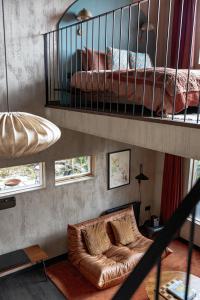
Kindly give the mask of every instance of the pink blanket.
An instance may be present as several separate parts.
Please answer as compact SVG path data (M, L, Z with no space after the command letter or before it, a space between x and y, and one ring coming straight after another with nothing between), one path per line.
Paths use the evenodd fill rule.
M124 81L137 87L133 91L133 97L138 98L137 89L145 84L145 88L149 85L152 89L152 98L146 99L145 95L144 97L145 101L144 104L147 108L151 109L153 96L153 88L155 82L155 95L157 89L163 90L164 94L164 106L163 108L165 113L173 113L173 105L175 109L174 113L177 113L181 111L185 108L189 106L199 106L200 86L200 70L191 70L189 74L187 69L179 69L176 74L176 69L157 67L154 72L154 68L146 69L146 77L144 69L130 70L126 70L116 71L109 75L110 79L120 82ZM159 104L158 99L153 99L158 104L156 110L154 106L155 111L160 112L162 107L162 99Z
M71 86L86 92L106 92L114 94L113 102L117 101L125 103L134 103L138 105L144 104L144 106L151 110L152 109L159 114L163 111L165 113L177 113L189 106L199 106L200 84L200 70L191 70L188 82L188 70L178 70L177 77L175 69L156 68L155 75L154 74L154 68L150 68L146 70L146 80L145 77L144 69L137 69L137 71L131 70L112 71L108 70L96 71L78 72L74 74L71 80ZM155 77L155 90L154 87L154 75ZM165 83L165 89L164 86L164 81Z

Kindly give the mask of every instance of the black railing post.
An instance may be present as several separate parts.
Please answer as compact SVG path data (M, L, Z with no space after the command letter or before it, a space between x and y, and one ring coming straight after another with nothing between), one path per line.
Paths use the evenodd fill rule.
M158 258L161 257L166 248L173 239L176 232L180 230L188 216L191 214L198 203L200 199L200 178L189 193L184 199L181 203L179 207L172 216L166 224L162 231L159 233L154 242L150 247L137 265L113 298L115 300L129 300L136 291L140 285L158 261ZM190 249L189 259L191 259L191 253L192 245ZM159 285L159 281L157 278L157 288ZM160 271L160 266L158 266L158 274ZM190 241L190 246L192 244ZM194 219L194 213L193 216Z
M47 34L45 34L43 35L44 39L44 60L45 76L45 81L46 97L46 106L48 106L49 102L49 91L48 76L48 54L47 39Z
M160 286L161 270L161 257L159 257L157 265L156 281L155 297L155 300L159 300L159 294Z
M186 285L185 294L185 299L183 300L187 300L188 298L189 287L190 279L190 275L192 259L192 255L194 239L195 225L196 207L193 209L192 216L192 221L190 231L189 249L188 250L187 268L186 280L185 285Z

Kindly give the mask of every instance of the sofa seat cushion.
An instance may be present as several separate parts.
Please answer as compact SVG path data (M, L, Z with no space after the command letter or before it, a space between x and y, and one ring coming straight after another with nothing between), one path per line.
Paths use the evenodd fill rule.
M136 240L133 242L127 245L126 245L132 254L132 257L134 260L135 265L139 262L142 257L151 245L153 241L149 239L142 236L138 236Z
M147 251L147 250L153 242L153 241L143 236L138 236L136 240L135 241L130 243L126 245L131 251L136 251L140 253L142 252L143 253Z
M140 260L142 257L146 252L153 242L153 241L143 236L138 236L137 240L127 245L126 245L130 250L132 253L133 257L135 260L135 264L137 264ZM167 247L163 253L162 255L162 259L166 258L167 256L173 252L170 248Z
M109 259L113 259L111 260L115 262L116 263L128 263L133 264L132 257L130 250L126 247L122 246L118 246L112 245L112 247L107 251L103 254Z
M119 283L128 276L128 275L133 268L135 264L135 260L131 252L127 247L119 246L115 246L113 245L110 249L103 254L95 257L89 256L86 258L81 260L79 266L81 273L87 278L99 289L103 289L107 287L115 285Z

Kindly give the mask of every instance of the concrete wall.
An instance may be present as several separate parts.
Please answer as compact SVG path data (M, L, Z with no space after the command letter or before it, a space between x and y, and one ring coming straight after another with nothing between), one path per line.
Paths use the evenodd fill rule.
M8 72L9 80L10 106L12 110L19 110L39 113L42 115L45 101L44 76L44 69L43 62L44 58L43 45L43 38L42 33L55 29L57 23L66 9L74 1L70 0L28 0L5 0L5 6L6 31L8 64L9 65ZM4 56L3 44L2 23L0 21L0 111L6 110L5 95L5 79ZM156 1L152 1L152 22L155 23ZM159 55L165 52L163 49L164 45L163 41L159 41ZM161 18L162 22L160 29L162 33L162 26L166 27L166 21L162 14ZM165 12L165 0L161 1L163 15ZM2 9L0 4L0 16L2 16ZM158 61L162 61L161 57ZM162 34L160 36L165 37Z
M68 223L74 223L97 216L104 210L137 199L138 195L137 184L133 177L138 173L140 163L144 162L144 170L151 180L142 184L143 202L143 209L146 204L151 204L155 195L154 188L154 179L156 160L156 152L132 146L132 168L131 185L111 191L107 191L106 178L106 153L112 151L129 147L126 145L67 130L63 130L62 140L56 145L47 151L33 157L23 158L16 160L0 160L0 167L23 164L43 160L46 164L47 189L17 195L17 206L12 209L0 212L0 254L33 244L38 243L45 248L51 257L66 252L66 229ZM43 115L45 99L43 56L43 38L41 34L54 28L64 11L74 1L52 0L5 0L6 33L8 54L9 100L11 110L20 110ZM96 177L90 181L57 187L54 186L54 175L53 160L85 154L96 154ZM0 111L6 111L5 98L5 76L2 25L0 21ZM145 220L145 214L142 208L142 219Z
M67 130L63 130L62 140L49 150L33 157L23 158L16 160L0 160L0 167L16 165L37 161L44 161L46 165L47 189L17 195L17 204L16 208L0 212L0 254L33 244L38 243L46 249L51 257L66 252L66 229L68 223L74 223L98 216L103 210L138 199L138 187L134 177L139 172L139 164L143 162L145 171L151 180L143 184L143 206L151 203L154 192L154 170L155 152L138 148L132 146L132 170L131 185L111 191L107 191L107 183L106 152L120 150L129 146ZM73 1L51 0L32 0L28 1L22 0L5 0L6 33L8 54L9 100L11 110L20 110L43 115L45 98L43 59L43 40L42 33L54 29L55 25L66 8ZM90 181L57 187L54 186L54 173L53 160L71 157L84 154L91 154L96 155L96 177ZM0 110L5 112L5 77L2 26L0 22ZM142 209L142 219L146 218Z
M62 127L105 138L130 144L160 152L167 153L189 158L200 159L200 150L199 127L179 126L179 123L171 121L165 123L157 122L153 122L149 119L140 120L140 118L128 119L120 118L115 115L112 116L108 115L87 113L47 107L45 111L48 118L57 125Z
M133 178L139 173L139 163L144 163L144 172L149 176L150 180L142 183L142 202L141 221L146 219L146 215L143 208L151 203L154 195L154 168L156 156L156 152L136 147L131 147L132 151L131 184L127 186L108 191L107 188L107 153L113 151L129 148L129 146L124 144L118 143L68 130L63 130L62 135L62 139L54 146L50 149L40 154L30 157L18 159L13 161L0 160L0 167L16 165L38 161L46 162L46 176L47 184L45 189L16 195L17 206L9 210L0 211L0 254L38 243L47 251L50 256L55 256L66 252L66 232L68 223L75 223L95 217L96 217L106 209L118 206L138 199L138 186L137 181ZM55 187L54 182L54 160L73 157L84 154L96 156L95 176L92 180Z
M67 7L67 6L74 1L52 0L14 0L5 0L5 7L6 31L7 46L9 86L10 98L10 106L12 110L19 110L32 112L36 112L42 115L45 101L44 76L44 68L43 64L44 58L43 33L54 29L56 24ZM2 9L0 4L0 111L6 110L5 100L3 100L3 96L5 96L5 76L3 42L2 25Z
M159 216L160 214L161 201L162 189L163 174L164 166L164 162L165 154L160 152L156 152L156 157L155 172L154 191L154 196L152 204L153 212L157 215Z

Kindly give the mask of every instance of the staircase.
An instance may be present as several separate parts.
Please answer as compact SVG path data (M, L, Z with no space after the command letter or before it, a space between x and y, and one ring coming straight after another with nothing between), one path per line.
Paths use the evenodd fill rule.
M193 247L193 243L195 227L195 216L196 206L200 199L200 178L195 185L189 193L184 199L179 207L167 223L163 229L159 234L152 245L135 268L113 298L113 300L126 300L130 299L134 295L138 288L155 265L156 267L157 265L155 296L154 300L159 300L160 281L162 269L162 263L161 258L162 254L173 239L177 232L179 232L184 223L188 217L192 214L192 218L190 232L190 237L188 245L188 254L187 261L186 280L185 284L186 286L184 300L188 300L188 292L190 281L191 262L192 258Z

